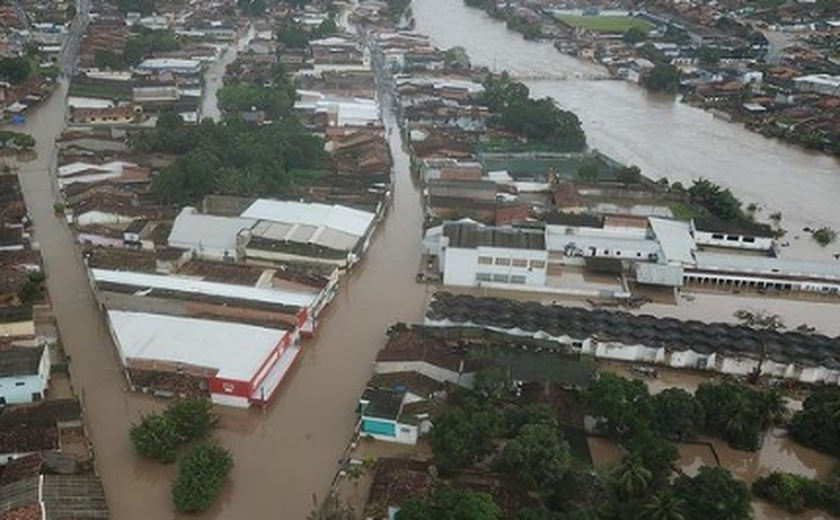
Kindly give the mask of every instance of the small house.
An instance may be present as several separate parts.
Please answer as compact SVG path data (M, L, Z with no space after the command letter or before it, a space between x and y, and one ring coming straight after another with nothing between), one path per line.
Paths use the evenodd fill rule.
M39 347L13 347L5 349L0 349L0 402L7 405L31 403L43 399L49 384L50 368L49 350L43 345Z

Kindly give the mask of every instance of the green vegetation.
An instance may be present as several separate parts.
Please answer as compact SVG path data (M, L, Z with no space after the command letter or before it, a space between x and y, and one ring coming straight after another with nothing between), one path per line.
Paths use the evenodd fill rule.
M448 407L435 419L435 426L430 433L429 441L433 451L436 464L443 472L452 471L469 466L492 451L494 438L502 433L503 420L497 408L488 400L467 394L458 405Z
M685 203L679 202L669 204L669 208L672 213L674 218L680 220L690 220L699 216L700 216L699 212L694 209L691 205Z
M45 276L44 272L39 270L31 273L28 275L26 280L18 293L18 297L23 303L28 304L34 303L42 300L45 293Z
M706 430L726 440L733 448L750 451L759 450L764 431L771 425L778 422L783 418L785 409L781 393L776 390L763 390L750 387L742 383L727 379L718 383L703 382L697 389L696 398L705 411Z
M741 208L742 204L732 193L728 188L723 188L706 179L702 178L693 182L692 186L687 190L691 201L702 206L713 216L726 221L745 221L749 220Z
M411 3L411 0L385 0L386 6L382 13L393 23L396 24L400 22L409 7Z
M308 31L304 26L292 20L285 20L276 33L277 41L288 49L305 49L311 40L322 38L337 31L337 27L333 18L328 18L312 31Z
M9 58L4 58L0 59L0 78L14 85L20 84L26 81L34 72L31 61L28 57L13 57Z
M812 232L812 236L815 241L822 246L826 246L836 241L837 235L836 231L829 227L822 227L817 229Z
M134 66L157 53L167 52L176 50L180 48L180 43L174 32L167 30L158 30L154 31L146 31L131 39L127 42L121 58L124 66Z
M137 150L178 154L178 159L166 168L154 180L152 188L162 202L169 204L195 203L208 194L252 196L282 195L290 192L292 188L289 172L298 169L318 169L325 163L326 157L321 140L309 133L292 114L288 113L265 125L251 125L233 117L221 124L206 120L194 127L187 127L177 114L166 114L160 117L154 130L144 131L134 136L133 143Z
M574 28L580 28L595 32L607 32L624 33L632 29L637 29L645 32L645 34L655 28L652 24L642 19L628 16L609 16L569 15L562 15L558 17L561 21Z
M492 497L486 493L458 490L454 490L448 487L442 486L435 490L434 495L424 500L409 500L401 509L395 519L400 520L497 520L501 518L501 510L493 501Z
M12 148L18 150L31 150L36 144L36 140L29 134L5 130L0 130L0 148Z
M512 80L506 72L500 75L488 75L484 82L485 91L482 95L481 102L486 105L493 114L491 123L502 127L516 134L527 141L550 145L557 151L575 152L583 150L586 146L586 137L580 121L574 113L560 109L551 98L533 99L529 97L530 91L524 84Z
M146 16L153 14L155 11L155 4L154 0L116 0L116 4L118 8L122 13L133 12L139 12L141 15Z
M774 472L758 479L753 485L752 490L755 495L791 513L799 513L808 509L821 509L834 516L840 515L840 469L835 469L828 477L822 480L813 479L792 473Z
M676 495L685 502L685 520L738 520L752 518L751 507L751 498L749 490L744 483L732 476L731 472L719 467L702 466L694 478L683 475L678 477L674 484Z
M679 91L681 72L677 67L668 63L659 63L643 78L643 83L646 88L653 92L662 92L674 94Z
M180 462L178 474L172 486L171 494L177 511L184 513L197 513L205 511L210 508L220 493L225 480L227 476L233 467L233 460L227 449L214 445L200 445L191 449Z
M840 456L840 406L840 389L834 388L825 388L816 390L810 394L803 404L803 409L793 416L790 426L790 431L796 441L804 445L835 456Z
M264 14L267 7L266 0L238 0L237 3L238 6L246 16L260 16Z
M152 413L142 416L140 423L132 424L129 434L131 441L139 453L144 456L165 464L170 464L176 460L178 448L188 444L206 438L218 425L218 417L212 409L212 405L208 399L184 399L173 402L163 414Z
M634 45L642 42L647 40L649 31L639 27L633 26L635 27L631 27L625 31L623 39L629 45Z

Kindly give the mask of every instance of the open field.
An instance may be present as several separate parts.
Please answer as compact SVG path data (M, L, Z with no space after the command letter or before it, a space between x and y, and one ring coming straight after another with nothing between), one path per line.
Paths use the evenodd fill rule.
M576 28L581 28L597 32L624 32L633 27L648 31L653 29L653 25L646 21L639 18L623 16L590 16L562 15L558 17L562 22Z

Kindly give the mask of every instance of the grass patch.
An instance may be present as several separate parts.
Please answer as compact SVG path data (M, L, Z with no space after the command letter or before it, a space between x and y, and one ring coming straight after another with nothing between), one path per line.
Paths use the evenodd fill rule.
M675 202L677 203L670 204L669 207L675 219L687 221L700 216L700 213L691 206L687 204L679 202Z
M624 16L589 16L567 15L562 15L557 17L563 22L575 28L580 28L596 32L625 32L633 27L648 31L652 30L655 27L650 23L639 18Z

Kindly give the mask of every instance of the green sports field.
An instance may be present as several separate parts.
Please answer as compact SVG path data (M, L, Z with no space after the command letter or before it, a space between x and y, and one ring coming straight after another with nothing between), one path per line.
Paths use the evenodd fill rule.
M648 31L654 29L653 25L646 21L639 18L622 16L590 16L560 15L559 19L572 27L581 28L597 32L624 32L633 27L637 27L643 30Z

